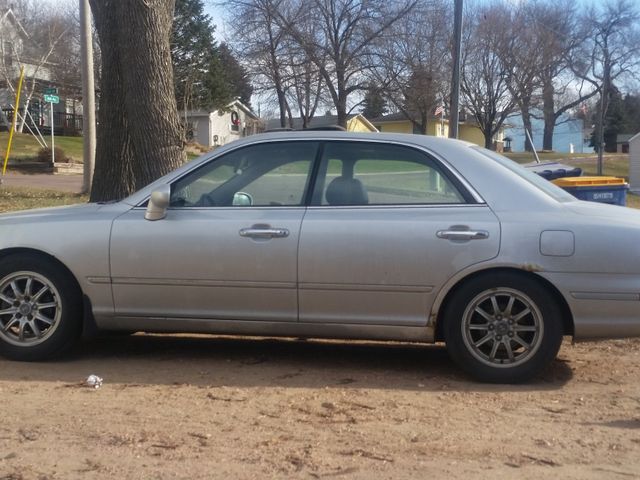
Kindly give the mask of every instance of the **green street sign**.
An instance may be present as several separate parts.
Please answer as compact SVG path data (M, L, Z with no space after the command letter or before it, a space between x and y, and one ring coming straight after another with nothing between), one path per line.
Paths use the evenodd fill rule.
M54 87L50 87L52 88L45 88L44 90L44 94L47 95L57 95L58 91L58 89Z
M54 104L58 104L59 102L59 96L56 95L46 94L45 93L44 98L45 102L48 102Z

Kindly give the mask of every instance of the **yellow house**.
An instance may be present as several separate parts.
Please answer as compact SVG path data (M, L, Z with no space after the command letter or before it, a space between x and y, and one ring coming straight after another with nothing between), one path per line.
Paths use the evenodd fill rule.
M362 114L353 114L347 116L347 121L346 130L350 132L378 132L378 129L368 120ZM337 125L337 116L333 115L324 115L313 117L310 122L308 128L318 128L333 127ZM269 119L266 123L267 130L276 130L281 128L279 119ZM302 120L299 118L292 118L292 129L302 129Z
M417 131L411 121L402 113L395 113L376 118L370 121L378 131L386 133L400 133L419 134L422 132ZM470 122L461 122L459 125L459 134L458 138L481 146L485 145L484 136L477 124ZM439 137L448 137L449 129L448 119L443 120L439 117L432 116L428 121L426 134ZM494 143L496 150L501 151L504 141L504 129L502 127L494 139Z

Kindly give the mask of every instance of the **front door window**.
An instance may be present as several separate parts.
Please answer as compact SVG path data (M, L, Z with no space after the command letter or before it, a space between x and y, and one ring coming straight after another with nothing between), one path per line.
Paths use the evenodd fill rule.
M170 206L175 208L194 207L296 206L303 206L312 164L317 150L317 142L275 142L268 144L259 144L233 151L180 179L173 185Z

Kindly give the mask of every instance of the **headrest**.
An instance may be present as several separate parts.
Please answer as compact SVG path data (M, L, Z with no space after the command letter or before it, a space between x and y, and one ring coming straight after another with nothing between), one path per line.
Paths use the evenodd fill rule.
M331 181L327 188L325 196L329 205L364 205L368 204L368 195L363 185L358 179L342 177L338 177Z

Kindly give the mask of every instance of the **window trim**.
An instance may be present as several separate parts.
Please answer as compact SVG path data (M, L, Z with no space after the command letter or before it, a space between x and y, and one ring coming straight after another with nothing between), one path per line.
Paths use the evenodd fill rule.
M372 139L357 138L339 139L328 137L319 137L295 139L291 138L262 139L251 143L234 146L225 146L221 153L212 152L210 158L202 158L200 164L177 175L166 183L172 186L175 182L215 161L221 157L241 149L263 144L293 142L317 142L319 151L324 148L324 144L330 142L373 143L389 145L397 145L416 150L428 156L441 166L445 175L463 192L467 193L471 199L468 203L458 204L418 204L417 206L425 207L432 206L461 206L486 205L486 201L482 197L465 178L440 155L421 145L406 143L401 141L376 139L372 133ZM309 198L305 198L305 204L293 208L382 208L382 205L352 206L327 206L313 207L310 203ZM146 208L150 197L150 192L149 194L131 208ZM314 163L314 168L312 168L309 189L315 188L317 171ZM411 204L394 204L387 207L411 207ZM251 206L246 208L284 208L282 207L255 207ZM202 207L207 209L216 208L232 208L230 207ZM183 207L171 207L176 210Z

